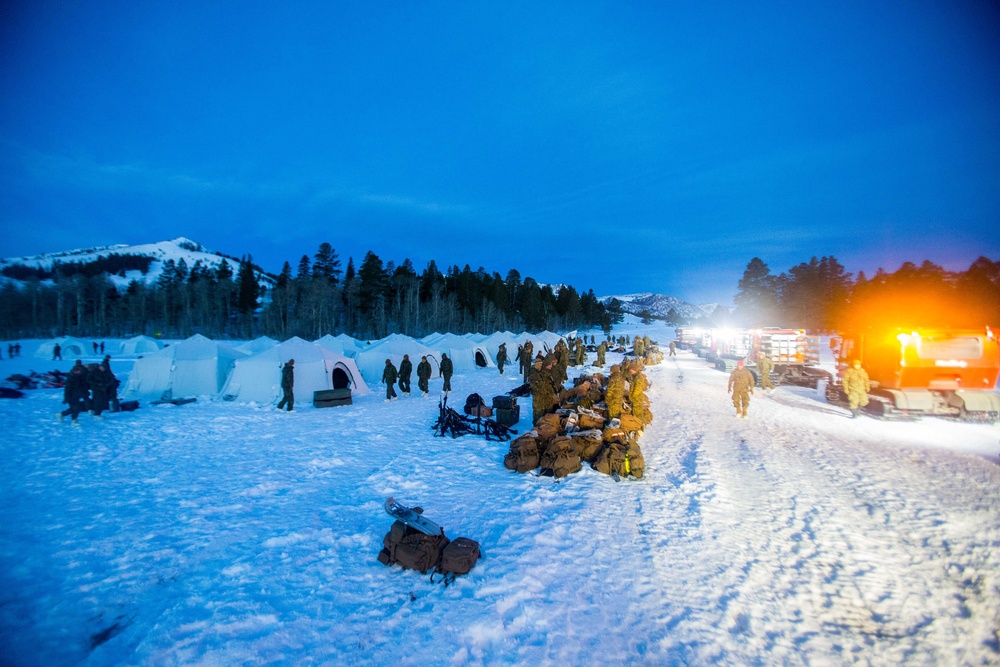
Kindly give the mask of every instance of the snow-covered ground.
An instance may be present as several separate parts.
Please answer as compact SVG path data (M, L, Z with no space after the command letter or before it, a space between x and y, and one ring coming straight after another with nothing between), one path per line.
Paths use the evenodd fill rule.
M851 419L807 389L783 387L770 396L754 395L748 420L734 418L724 375L688 352L647 370L655 421L640 440L648 464L645 480L617 482L588 468L563 480L510 473L501 464L509 443L432 437L438 401L415 396L384 404L380 390L348 407L280 412L271 407L201 400L185 406L149 407L97 421L83 414L81 429L57 422L61 390L34 390L27 399L0 401L0 651L0 662L13 665L452 664L556 665L1000 664L1000 427L927 419L903 424ZM384 567L375 559L391 520L380 507L388 495L424 509L451 537L468 536L482 543L485 558L447 589L414 572ZM519 384L490 368L455 376L453 399L458 404L473 390L489 398ZM0 377L23 369L50 370L26 345L22 359L0 362ZM128 372L128 361L115 361L116 373Z

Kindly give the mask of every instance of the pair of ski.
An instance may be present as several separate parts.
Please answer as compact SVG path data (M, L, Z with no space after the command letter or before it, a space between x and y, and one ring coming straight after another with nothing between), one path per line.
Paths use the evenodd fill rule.
M394 497L389 497L384 504L385 511L391 516L402 523L428 535L438 535L443 533L443 528L434 522L422 516L421 512L416 508L407 507L396 501Z

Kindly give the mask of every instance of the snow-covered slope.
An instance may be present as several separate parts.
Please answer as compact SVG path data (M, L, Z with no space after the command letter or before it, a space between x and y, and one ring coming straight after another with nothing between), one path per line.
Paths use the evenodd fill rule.
M509 445L479 437L435 438L429 430L438 412L435 398L408 397L387 404L375 393L347 407L280 412L269 406L204 401L182 406L146 407L98 421L84 413L80 429L55 421L62 393L41 389L22 400L0 400L0 637L5 665L447 664L458 665L980 665L1000 662L1000 523L1000 427L927 419L910 423L852 419L808 389L788 387L752 399L748 420L734 418L724 374L684 351L648 371L653 422L640 441L647 463L645 479L618 483L588 468L563 480L510 473L501 463ZM391 521L381 506L389 495L422 508L453 537L468 536L482 543L484 559L448 588L375 560ZM459 373L453 380L455 403L474 391L489 398L518 385L511 367L503 378L494 369ZM20 360L0 362L4 371L44 370L27 345ZM670 340L667 330L632 325L620 332ZM116 373L127 373L129 360L113 360Z
M694 305L673 296L646 292L626 295L600 297L601 302L607 304L613 298L620 302L624 311L633 314L638 314L646 309L652 316L665 318L672 309L683 318L690 320L713 316L718 309L723 307L719 304L712 304Z
M153 260L145 274L138 270L126 271L124 276L112 274L108 277L117 287L124 288L133 280L150 284L155 283L162 273L164 263L171 259L176 263L184 260L189 271L197 261L215 271L222 262L226 262L235 276L240 266L238 260L223 256L189 239L180 237L169 241L135 245L120 244L48 253L40 255L0 259L0 270L15 265L50 270L55 263L87 263L113 255L139 255ZM255 272L261 285L271 289L275 280L262 272Z

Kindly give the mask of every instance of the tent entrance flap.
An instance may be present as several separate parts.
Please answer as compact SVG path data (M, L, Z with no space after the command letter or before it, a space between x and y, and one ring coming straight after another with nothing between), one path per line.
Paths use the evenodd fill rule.
M349 374L343 369L339 367L335 367L332 372L332 384L334 389L345 389L350 387L351 383Z
M487 362L484 354L480 350L476 350L475 355L475 362L478 367L483 368L487 367Z

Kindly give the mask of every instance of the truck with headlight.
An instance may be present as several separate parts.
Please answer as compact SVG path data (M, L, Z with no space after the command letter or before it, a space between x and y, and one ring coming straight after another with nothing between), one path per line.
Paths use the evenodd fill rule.
M997 391L997 380L1000 373L1000 348L996 331L988 327L977 329L919 328L909 329L870 329L844 333L830 340L837 358L837 377L827 385L826 396L829 402L846 405L846 397L841 386L843 375L853 360L860 360L871 381L867 412L875 417L904 418L925 415L945 416L972 421L996 422L1000 416L1000 395Z

